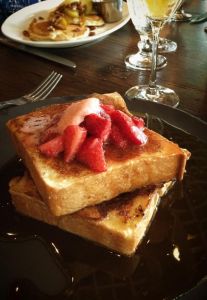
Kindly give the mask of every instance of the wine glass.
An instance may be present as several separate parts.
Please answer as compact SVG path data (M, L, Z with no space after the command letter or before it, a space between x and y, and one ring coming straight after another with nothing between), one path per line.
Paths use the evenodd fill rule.
M131 19L135 28L139 34L140 40L137 45L138 45L138 53L129 54L125 59L125 63L128 68L135 70L151 70L152 60L152 30L149 21L146 16L143 16L141 9L136 9L137 4L136 0L127 1L128 8ZM168 53L176 51L177 47L177 43L168 39L164 38L159 38L158 49L158 53ZM162 55L157 55L157 62L156 69L158 70L164 68L167 64L167 58Z
M142 40L141 44L139 41L138 46L138 52L136 53L130 54L126 56L125 61L127 68L135 70L151 70L152 58L152 54L150 40L148 39L142 39ZM162 55L158 55L156 69L158 70L164 68L167 64L167 58Z
M148 19L150 23L152 30L153 37L152 58L152 65L150 79L148 85L135 86L129 89L125 94L126 98L130 100L135 99L143 99L161 103L172 106L173 107L177 107L179 103L179 99L175 92L170 89L156 84L156 69L159 35L160 30L166 21L170 19L176 10L179 6L182 0L136 0L136 4L135 9L141 9L142 15ZM131 1L135 2L135 0L127 0Z
M177 44L176 42L169 39L160 37L159 39L158 48L158 53L168 53L175 52L177 48ZM148 52L152 52L152 39L150 36L147 42ZM145 47L142 40L140 36L140 38L141 40L139 41L138 46L139 49Z
M151 31L151 27L149 22L145 17L145 20L139 17L135 16L134 11L132 6L131 8L131 4L134 0L130 1L129 0L128 6L130 15L133 23L136 29L140 36L140 40L141 40L138 44L138 52L134 54L129 54L125 59L125 63L128 68L135 70L151 70L152 60L152 50L151 41L150 43L152 33ZM158 55L157 58L157 63L156 67L157 69L161 69L167 65L167 59L162 55Z
M192 17L192 15L188 13L185 12L183 6L184 1L185 0L181 1L181 4L176 11L172 18L173 21L189 21Z

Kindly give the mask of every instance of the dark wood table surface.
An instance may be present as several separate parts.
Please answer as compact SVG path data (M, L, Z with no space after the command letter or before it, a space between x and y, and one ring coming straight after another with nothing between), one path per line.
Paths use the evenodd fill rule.
M137 44L139 37L131 22L119 30L103 39L93 43L71 48L57 49L48 49L46 50L72 60L77 64L76 70L39 58L35 56L0 45L0 101L11 99L22 95L29 91L34 87L50 72L54 70L63 74L63 79L50 96L60 96L83 95L95 92L103 93L117 91L123 95L128 88L137 84L144 84L148 82L149 76L149 72L127 70L124 63L125 55L137 52ZM177 51L166 55L168 62L168 66L158 72L158 83L166 86L175 90L180 98L180 104L179 108L189 112L207 121L207 33L203 30L207 25L205 22L193 25L187 22L172 22L162 30L161 35L177 42L178 46ZM207 11L207 0L188 0L185 10L196 15Z

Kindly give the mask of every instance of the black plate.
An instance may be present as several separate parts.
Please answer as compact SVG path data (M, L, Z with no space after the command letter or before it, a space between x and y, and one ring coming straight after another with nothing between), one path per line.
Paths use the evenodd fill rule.
M1 299L108 299L173 299L179 295L184 299L206 299L207 247L207 191L206 187L207 165L207 125L198 119L181 111L152 103L146 102L128 103L128 107L134 112L146 112L151 115L146 114L149 127L178 143L182 147L186 148L192 153L183 182L176 185L173 189L162 201L157 214L150 228L141 245L134 256L129 258L118 255L73 235L37 221L19 215L13 210L8 192L8 183L11 177L23 173L23 166L18 160L12 147L5 126L5 122L16 115L23 114L47 103L61 103L75 98L64 97L51 99L50 101L17 107L0 112L0 147L1 151L0 166L1 185L0 190L0 281Z

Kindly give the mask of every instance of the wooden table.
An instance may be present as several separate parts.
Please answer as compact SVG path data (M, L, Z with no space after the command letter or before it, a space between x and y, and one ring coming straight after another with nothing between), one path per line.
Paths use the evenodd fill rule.
M15 98L27 92L37 85L52 69L63 74L63 79L51 96L82 95L97 92L101 93L117 91L123 95L128 88L137 84L144 84L148 82L149 72L127 70L124 63L125 56L130 53L135 53L137 49L138 35L130 21L126 26L105 38L92 44L87 44L79 47L60 49L56 50L52 49L47 50L70 59L77 63L77 69L73 70L67 67L59 65L19 51L0 45L0 64L1 68L0 77L0 101ZM202 23L193 25L187 22L173 22L162 30L161 36L169 38L177 42L178 46L176 53L166 54L168 66L158 72L158 83L166 86L175 90L180 98L180 104L179 108L187 111L207 121L207 34L203 31L207 23ZM198 14L206 11L207 5L207 0L191 0L185 8L185 10L194 14Z

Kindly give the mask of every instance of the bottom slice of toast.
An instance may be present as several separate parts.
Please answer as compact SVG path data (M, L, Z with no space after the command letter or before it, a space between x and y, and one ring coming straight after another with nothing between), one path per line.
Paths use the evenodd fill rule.
M14 178L10 181L9 188L13 203L17 211L22 214L44 222L58 227L64 230L90 240L122 254L127 255L132 255L136 250L138 246L145 234L157 209L161 197L172 187L173 183L169 182L163 184L159 186L152 186L137 190L133 192L123 194L111 200L98 205L85 208L75 213L58 217L53 215L42 200L31 178L27 174L22 177L18 177Z

